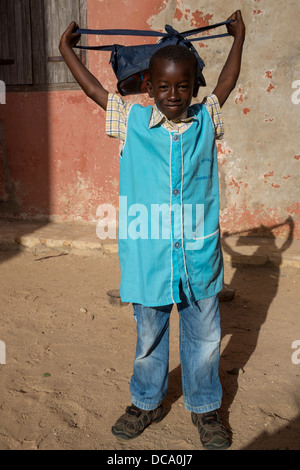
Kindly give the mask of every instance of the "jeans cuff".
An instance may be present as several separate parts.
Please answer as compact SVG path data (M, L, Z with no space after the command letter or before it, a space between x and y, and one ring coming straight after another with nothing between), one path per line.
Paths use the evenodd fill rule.
M219 401L211 404L198 406L192 406L185 403L184 404L185 408L189 411L199 414L205 413L207 412L216 410L220 408L221 406L221 401Z
M132 404L143 410L147 411L154 410L160 406L161 404L161 402L160 402L156 404L152 404L141 402L137 400L133 397L131 397Z

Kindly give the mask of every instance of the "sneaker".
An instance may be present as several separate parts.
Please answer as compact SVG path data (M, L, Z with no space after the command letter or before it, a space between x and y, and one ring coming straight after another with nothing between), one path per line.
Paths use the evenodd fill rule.
M142 410L135 406L136 405L132 405L126 408L126 413L121 416L116 422L111 430L114 435L118 437L126 440L135 438L141 434L147 426L154 422L159 423L164 415L165 409L161 406L153 410Z
M216 410L202 414L191 413L192 423L198 427L201 443L206 449L213 450L224 450L228 448L231 444L230 439L226 431L221 422L218 411Z

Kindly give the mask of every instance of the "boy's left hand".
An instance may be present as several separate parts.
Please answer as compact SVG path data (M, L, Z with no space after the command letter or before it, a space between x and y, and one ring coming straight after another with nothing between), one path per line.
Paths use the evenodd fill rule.
M245 25L242 18L241 12L242 11L238 10L232 14L228 19L229 20L234 20L233 22L228 24L227 27L228 34L236 38L244 39L245 35Z
M236 85L237 80L239 76L241 63L242 53L245 36L245 27L240 10L235 11L227 20L234 20L226 26L229 34L235 38L231 48L229 55L219 77L217 85L213 92L218 98L221 108Z

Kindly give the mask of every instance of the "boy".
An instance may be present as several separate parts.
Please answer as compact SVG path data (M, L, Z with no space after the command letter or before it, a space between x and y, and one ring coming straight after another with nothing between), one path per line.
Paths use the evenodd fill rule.
M223 268L219 228L219 206L217 160L215 140L223 135L220 109L235 86L240 70L245 28L239 9L229 18L235 20L226 27L234 39L232 47L213 94L205 99L202 104L190 106L192 98L197 96L199 85L197 81L197 62L193 53L183 46L166 46L156 52L150 62L150 78L147 84L148 95L155 100L154 106L129 105L118 96L108 93L101 84L82 64L72 49L81 37L75 33L77 25L73 22L61 38L60 51L72 73L86 94L106 111L106 133L123 141L120 163L120 198L131 208L136 204L148 214L154 209L167 207L160 227L151 217L151 235L143 233L128 236L129 230L127 211L120 209L119 232L119 252L121 271L121 299L132 303L137 327L137 346L130 386L132 403L112 428L113 435L125 439L136 438L151 422L159 422L165 413L161 404L167 391L169 347L169 317L173 304L177 304L180 321L180 344L183 396L186 409L191 411L192 421L198 428L202 445L208 449L227 449L230 445L230 439L220 421L218 410L221 404L222 390L219 379L220 321L217 295L223 285ZM186 226L192 219L190 208L196 206L200 213L196 212L196 233ZM169 237L158 237L157 229L167 230Z

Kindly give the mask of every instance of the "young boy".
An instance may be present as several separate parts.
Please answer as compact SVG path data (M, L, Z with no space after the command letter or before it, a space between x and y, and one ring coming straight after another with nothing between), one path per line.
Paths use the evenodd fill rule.
M226 27L234 39L232 47L213 94L204 99L203 103L190 106L192 98L197 96L199 85L197 81L197 61L193 53L183 46L165 46L155 53L150 62L150 78L147 85L148 94L156 103L152 106L130 105L118 96L107 92L100 83L82 64L72 49L81 37L75 33L78 26L73 22L61 38L60 51L72 73L86 94L106 111L106 133L124 142L120 160L120 201L126 201L126 209L136 205L147 214L166 208L160 225L151 216L151 232L130 235L129 213L120 207L119 234L119 254L121 270L121 299L132 303L137 327L137 346L130 386L132 403L112 428L113 435L125 439L137 437L151 422L159 422L165 413L162 404L167 390L169 349L169 318L173 303L177 304L180 322L180 348L183 394L186 409L191 411L192 423L197 426L202 444L206 449L227 449L230 445L230 439L221 423L218 411L221 404L222 390L219 379L220 321L217 295L223 285L223 267L219 228L219 192L215 138L223 136L223 126L220 108L236 85L240 70L245 28L239 9L229 18L235 20ZM187 226L193 218L191 207L196 209L195 233ZM159 236L160 230L168 232L169 236Z

